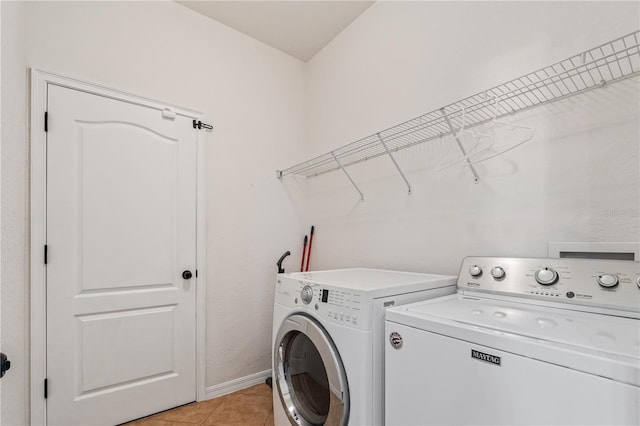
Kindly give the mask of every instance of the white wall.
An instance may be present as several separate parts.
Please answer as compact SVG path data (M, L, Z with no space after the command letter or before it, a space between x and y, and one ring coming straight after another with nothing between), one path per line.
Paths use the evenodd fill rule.
M2 391L0 423L10 425L25 423L28 375L28 323L27 318L28 274L27 269L28 235L27 161L28 149L26 141L27 130L26 113L28 96L24 63L24 47L23 8L18 4L2 2L1 27L1 59L2 65L0 86L1 94L1 128L0 139L2 154L0 158L0 184L2 188L0 210L1 223L0 232L0 268L2 272L0 288L2 351L7 354L12 364L11 368L0 381Z
M294 203L305 207L305 221L316 225L313 264L318 269L358 265L456 274L464 255L547 256L547 241L639 241L639 138L638 78L513 116L514 121L535 127L535 139L503 156L476 166L481 180L476 186L468 169L460 167L434 173L437 162L453 144L450 138L401 151L396 155L414 188L411 196L387 157L350 168L365 195L364 204L340 172L301 181L287 178ZM377 2L309 62L308 107L309 158L504 82L640 28L639 4L606 2Z
M2 67L1 48L0 51L0 94L2 91L1 75L2 73ZM2 15L2 6L0 2L0 47L2 43L1 29ZM2 129L2 106L0 101L0 139L1 141ZM2 297L1 284L0 287L0 323L2 320ZM0 207L2 204L2 181L0 178ZM0 352L2 347L2 327L0 327ZM0 403L0 419L2 419L2 404ZM0 384L0 401L2 400L2 387ZM0 284L2 281L2 272L0 267ZM0 213L0 231L1 229L2 218ZM1 264L2 252L0 249L0 266ZM1 175L2 165L0 160L0 177ZM2 148L0 143L0 159L1 155Z
M2 4L2 296L2 350L9 353L14 367L0 382L3 388L1 425L25 424L27 416L28 358L28 226L28 181L27 94L27 67L34 67L78 78L205 112L215 128L207 140L207 260L208 278L207 311L207 382L208 387L270 368L271 318L276 259L286 250L297 246L303 228L273 170L293 161L304 147L304 63L172 2L130 2L6 3Z

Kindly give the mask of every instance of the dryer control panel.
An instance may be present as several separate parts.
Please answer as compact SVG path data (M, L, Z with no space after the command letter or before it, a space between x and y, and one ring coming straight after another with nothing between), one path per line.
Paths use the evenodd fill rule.
M276 283L276 289L275 302L291 308L296 307L310 312L322 318L323 320L362 330L371 330L369 306L370 302L366 294L352 289L335 287L306 280L282 276L278 276Z
M546 301L608 309L627 311L636 315L640 314L640 262L615 260L576 259L477 257L468 257L463 260L457 285L460 292L481 292L524 297Z

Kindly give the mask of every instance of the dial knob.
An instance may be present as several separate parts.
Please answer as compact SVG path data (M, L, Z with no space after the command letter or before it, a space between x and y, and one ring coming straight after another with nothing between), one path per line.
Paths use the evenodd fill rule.
M305 285L301 291L301 297L302 301L306 304L310 303L313 297L313 291L311 287L307 285Z
M478 277L482 275L482 271L481 267L477 266L478 265L474 265L469 268L469 274L473 277Z
M602 274L597 277L597 281L600 286L606 288L612 288L618 285L618 279L616 275L610 274Z
M495 279L500 279L504 278L506 274L503 268L498 266L497 266L493 268L492 267L491 274Z
M558 281L558 275L556 271L550 268L539 269L535 274L535 278L538 283L542 285L552 285Z
M636 280L636 283L639 288L640 288L640 278L639 276Z

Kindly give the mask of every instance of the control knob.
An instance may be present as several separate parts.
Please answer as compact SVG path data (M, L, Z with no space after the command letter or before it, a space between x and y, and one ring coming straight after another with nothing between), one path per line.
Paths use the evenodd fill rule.
M637 283L638 288L640 288L640 278L639 276L636 280L636 285Z
M536 281L540 284L546 286L554 284L558 281L558 273L554 270L550 268L544 268L536 271L535 276Z
M477 265L474 265L469 268L469 274L473 277L478 277L482 275L482 268Z
M305 285L301 291L300 295L302 300L305 304L309 304L312 300L313 296L313 290L309 285Z
M499 266L495 266L497 267L492 268L491 273L494 279L498 280L504 278L506 274L503 268Z
M600 274L602 275L598 275L597 280L598 284L602 287L607 288L612 288L618 285L618 278L616 275L612 274Z

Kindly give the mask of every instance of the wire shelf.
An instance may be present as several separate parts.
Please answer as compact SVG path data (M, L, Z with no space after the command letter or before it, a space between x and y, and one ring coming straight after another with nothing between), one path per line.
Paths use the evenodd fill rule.
M279 178L289 175L312 177L342 169L350 180L345 167L384 155L389 155L393 152L456 133L451 122L459 122L464 111L465 127L470 128L516 112L569 97L604 85L640 74L640 31L636 31L556 63L494 87L364 138L314 158L277 172Z

